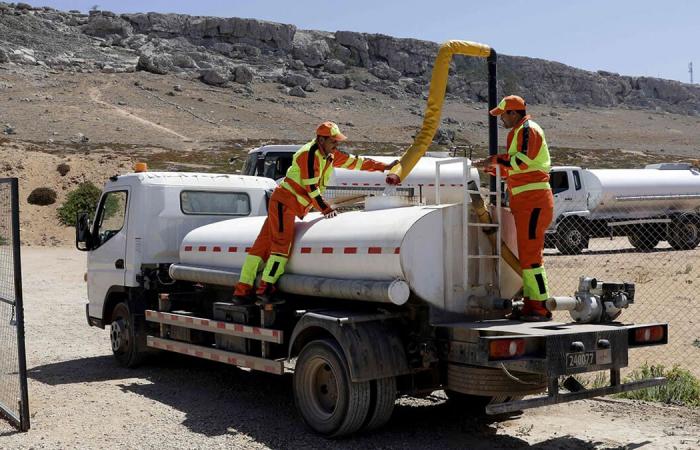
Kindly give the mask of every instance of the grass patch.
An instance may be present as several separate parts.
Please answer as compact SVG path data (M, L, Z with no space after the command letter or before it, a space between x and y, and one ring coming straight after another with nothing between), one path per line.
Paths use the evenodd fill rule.
M676 366L668 370L662 365L645 365L635 370L625 378L625 382L635 381L646 378L655 377L665 377L669 380L665 385L634 391L618 394L617 397L624 398L642 400L694 407L700 407L700 380L689 371Z
M664 385L617 394L613 397L655 402L693 407L700 407L700 380L689 371L678 366L668 369L661 365L651 365L645 364L627 375L623 382L625 383L658 377L666 377L668 382ZM586 389L594 389L609 386L609 376L607 372L598 372L594 375L574 376Z

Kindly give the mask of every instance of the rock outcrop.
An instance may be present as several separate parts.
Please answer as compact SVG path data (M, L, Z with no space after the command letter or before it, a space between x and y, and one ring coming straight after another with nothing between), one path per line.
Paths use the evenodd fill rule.
M57 70L80 71L99 70L110 73L143 70L158 74L182 74L218 86L232 86L232 83L272 82L284 84L291 95L306 95L320 85L330 88L380 92L395 98L422 98L427 91L432 67L439 45L433 42L348 31L327 32L299 30L294 26L251 19L205 17L176 14L144 13L119 15L106 11L91 11L88 16L77 11L64 12L21 4L0 3L0 64L47 66ZM652 109L684 114L700 114L700 87L664 79L624 76L604 71L592 72L573 68L560 63L525 57L499 55L499 92L522 94L532 105L537 103L600 107L620 107ZM486 70L485 61L472 58L454 57L447 94L468 101L485 101L487 97Z

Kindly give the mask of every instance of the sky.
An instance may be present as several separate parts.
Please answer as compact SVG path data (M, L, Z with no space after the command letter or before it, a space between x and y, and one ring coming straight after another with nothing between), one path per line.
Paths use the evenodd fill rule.
M47 0L29 0L35 6L50 6L63 10L77 9L86 12L94 6L117 13L151 11L227 17L245 17L293 24L302 29L331 31L344 30L385 34L397 37L407 37L440 42L452 39L470 40L488 44L499 53L548 59L586 70L603 70L628 75L658 77L689 83L688 63L692 61L696 65L694 79L700 82L700 40L698 24L700 17L700 0L547 0L511 1L433 0L427 1L363 0L330 2L302 0L231 0L225 1L203 0L191 1L169 0L91 0L87 1Z

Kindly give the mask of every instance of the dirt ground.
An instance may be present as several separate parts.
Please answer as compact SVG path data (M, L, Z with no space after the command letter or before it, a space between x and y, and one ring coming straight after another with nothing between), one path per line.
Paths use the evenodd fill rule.
M700 411L679 407L611 399L584 401L527 411L520 415L495 421L465 416L445 403L441 391L425 399L401 398L389 425L375 433L337 441L327 441L308 432L296 414L291 395L291 376L277 377L181 357L161 357L136 370L121 369L111 357L107 332L87 326L85 318L85 255L69 248L24 247L23 254L27 348L32 429L26 434L17 432L0 421L0 449L209 448L466 448L479 449L531 447L541 449L695 449L700 448Z

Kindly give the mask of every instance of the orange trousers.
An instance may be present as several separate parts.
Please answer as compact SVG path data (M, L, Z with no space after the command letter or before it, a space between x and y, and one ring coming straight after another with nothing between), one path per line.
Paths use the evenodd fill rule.
M550 297L546 275L543 263L543 256L545 233L553 218L554 201L551 190L538 189L540 190L524 191L510 198L510 208L514 217L517 236L518 255L523 274L523 293L525 298L543 301Z
M254 282L261 263L266 262L262 277L262 282L258 293L263 293L268 285L274 285L284 272L291 250L294 239L295 227L295 214L293 210L280 200L285 200L282 195L281 188L277 188L270 199L268 206L268 215L253 245L250 249L246 257L239 280L233 295L240 296L252 295Z

